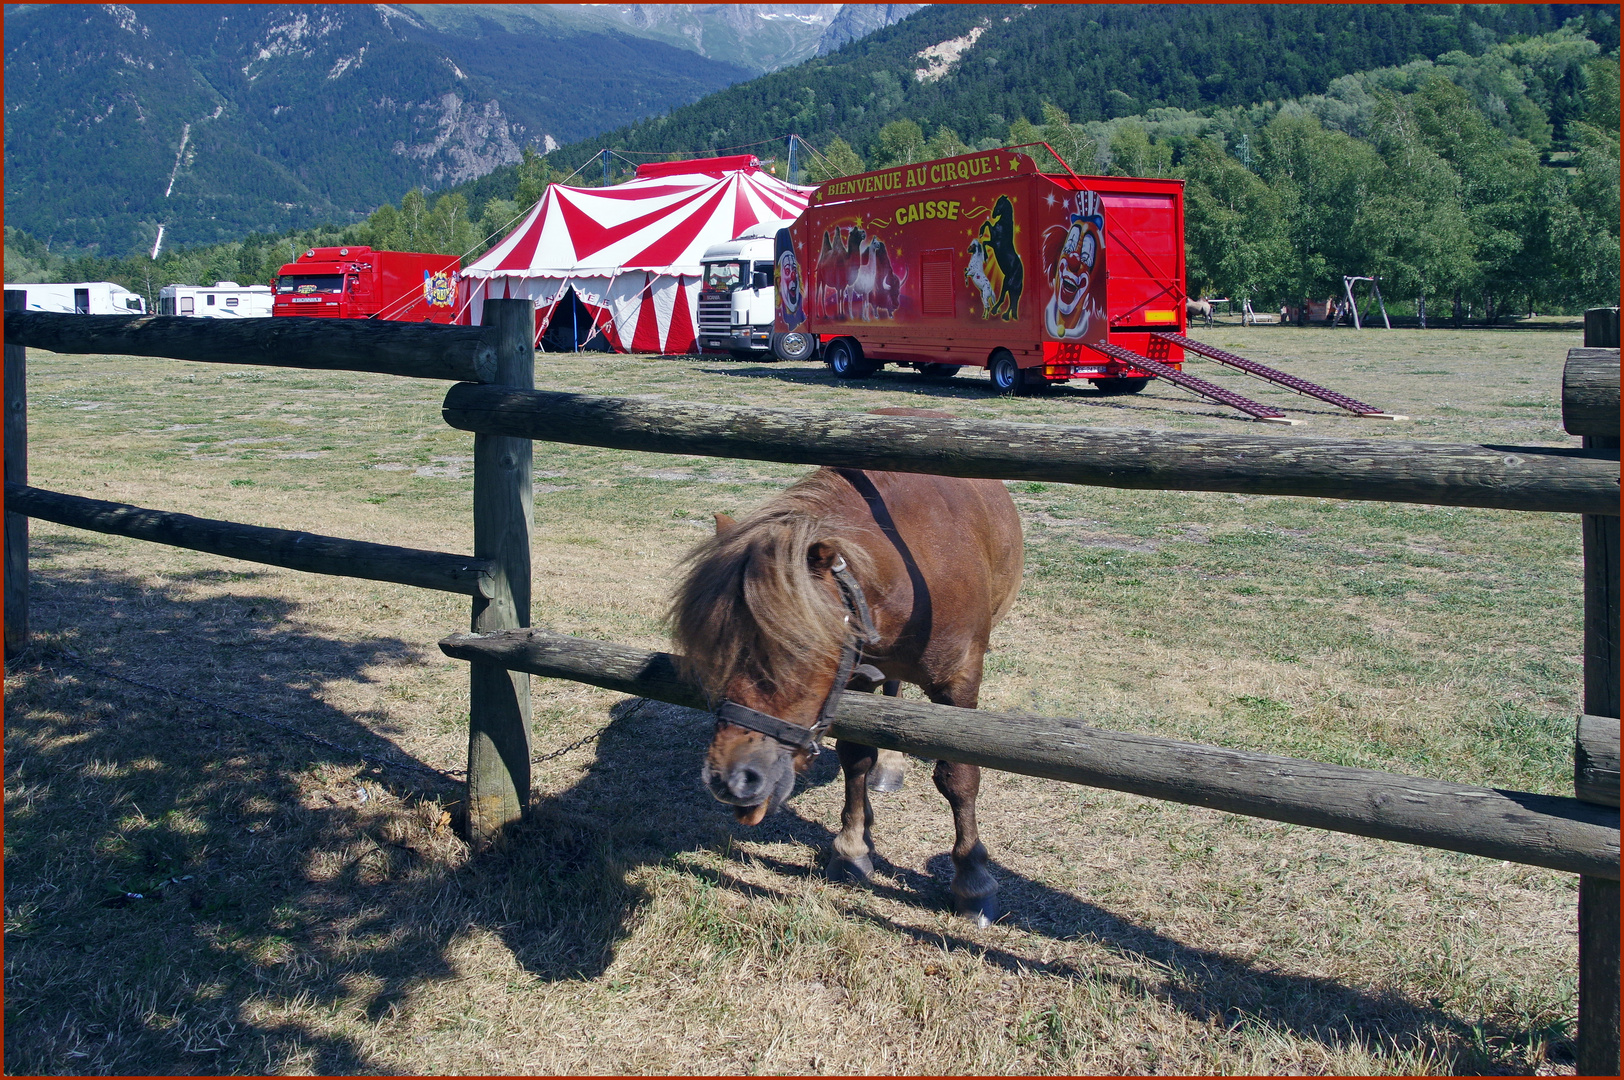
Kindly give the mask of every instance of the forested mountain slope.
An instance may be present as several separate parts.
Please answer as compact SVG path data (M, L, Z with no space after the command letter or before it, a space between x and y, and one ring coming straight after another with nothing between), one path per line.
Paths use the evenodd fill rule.
M730 146L768 144L794 132L820 147L836 136L863 150L886 123L903 117L919 122L928 134L945 125L968 143L1003 137L1016 118L1037 119L1045 102L1081 121L1127 116L1169 106L1188 110L1276 101L1322 92L1339 76L1462 51L1474 55L1514 35L1541 34L1590 9L1579 5L933 5L834 54L728 88L690 105L562 149L550 156L554 170L570 171L603 146L629 154L706 153Z
M159 223L167 226L165 243L196 244L327 221L350 222L412 186L445 187L519 159L522 146L552 147L685 103L753 73L670 45L610 29L590 33L561 27L550 37L511 32L491 21L456 34L436 30L402 8L379 5L75 5L12 6L5 17L6 221L59 243L95 247L114 255L152 247Z

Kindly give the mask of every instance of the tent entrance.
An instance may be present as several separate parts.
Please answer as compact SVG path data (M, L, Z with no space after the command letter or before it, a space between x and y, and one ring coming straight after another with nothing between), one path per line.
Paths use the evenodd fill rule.
M614 351L603 331L594 327L599 314L581 300L573 287L568 287L557 301L548 325L539 343L544 352Z

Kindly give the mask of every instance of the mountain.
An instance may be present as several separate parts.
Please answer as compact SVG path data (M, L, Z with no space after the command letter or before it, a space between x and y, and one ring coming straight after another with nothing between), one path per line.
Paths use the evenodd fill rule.
M1503 39L1555 31L1565 20L1607 10L1585 5L1423 5L1371 4L1198 5L1160 4L930 5L837 51L729 88L694 103L556 151L548 160L566 174L602 147L637 154L706 154L720 147L771 143L793 132L821 147L837 135L867 154L884 124L904 118L920 123L927 135L947 126L968 143L1005 138L1013 120L1038 120L1046 103L1083 122L1170 109L1200 110L1282 100L1322 93L1340 76L1460 51L1474 56Z
M888 5L792 4L592 4L425 4L408 6L421 19L451 33L477 20L492 21L515 33L553 34L562 29L599 32L618 31L661 42L758 73L789 66L818 53L836 23L839 41L851 40L889 23L846 12L884 9ZM861 25L867 28L854 34L849 28Z
M850 43L897 22L925 6L917 4L845 4L830 22L819 39L816 52L817 56L825 56Z
M414 186L444 187L518 160L527 144L545 150L685 103L752 75L750 70L615 27L555 22L543 33L470 12L451 33L398 6L363 5L15 5L5 17L5 208L7 223L56 242L118 253L150 248L162 223L167 244L207 243L322 221L350 222Z

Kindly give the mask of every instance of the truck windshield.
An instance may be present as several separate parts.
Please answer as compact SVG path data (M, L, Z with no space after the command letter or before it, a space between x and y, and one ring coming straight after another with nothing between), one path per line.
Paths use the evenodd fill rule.
M739 285L742 277L742 265L738 263L723 263L705 264L704 289L730 291Z
M321 293L342 293L343 275L286 275L278 278L276 288L277 294L310 295Z

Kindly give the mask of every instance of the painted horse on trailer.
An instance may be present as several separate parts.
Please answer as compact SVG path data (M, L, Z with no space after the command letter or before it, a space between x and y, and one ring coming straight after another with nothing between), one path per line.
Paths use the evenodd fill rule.
M718 515L717 532L688 555L670 612L674 646L685 668L718 703L718 722L702 768L702 783L746 825L755 825L791 795L797 774L811 762L843 690L871 690L882 681L913 682L935 703L976 708L989 635L1010 609L1019 587L1023 564L1022 529L1012 500L1001 481L822 467L740 521ZM939 761L933 779L951 807L955 829L953 897L955 910L984 924L997 916L996 889L974 818L981 771L977 765ZM839 739L835 747L846 779L842 824L826 871L832 880L866 880L873 871L869 782L878 755L874 748ZM935 411L896 408L878 410L895 415L948 416Z

